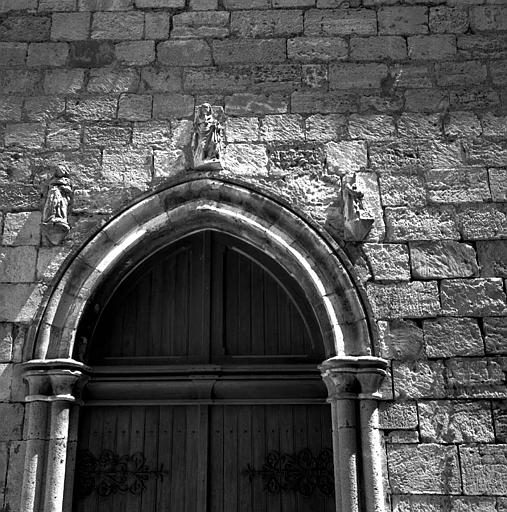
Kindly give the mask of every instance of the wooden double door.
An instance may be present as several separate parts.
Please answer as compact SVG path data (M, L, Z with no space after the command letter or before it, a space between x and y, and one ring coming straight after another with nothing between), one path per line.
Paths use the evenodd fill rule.
M325 390L316 366L324 357L320 335L311 309L297 283L275 261L235 238L213 231L202 231L158 251L99 292L90 309L85 333L90 339L87 360L92 369L81 412L74 489L74 512L185 512L334 512L331 418Z

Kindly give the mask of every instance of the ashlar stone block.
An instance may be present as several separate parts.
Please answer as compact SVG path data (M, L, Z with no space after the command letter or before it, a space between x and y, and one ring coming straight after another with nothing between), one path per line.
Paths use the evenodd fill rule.
M350 172L358 171L367 166L367 151L365 141L342 141L340 142L330 142L325 145L328 171L333 174L337 174L342 176Z
M375 280L386 280L401 281L410 280L409 255L407 246L402 244L371 244L367 243L362 246L371 267L373 274Z
M478 325L477 320L469 318L443 318L431 319L425 320L423 324L424 336L427 357L435 357L478 356L484 354L484 347L480 329Z
M265 147L261 145L247 144L228 144L225 149L223 164L224 169L233 175L241 176L256 175L267 175L267 171L268 159Z
M460 454L462 470L463 488L465 494L476 495L502 495L507 494L507 466L505 463L507 456L507 445L497 445L491 446L485 445L469 446L460 447Z
M446 395L446 389L444 377L445 370L442 361L428 361L396 362L393 362L393 377L395 397L403 400L421 398L444 398Z
M393 492L412 494L420 493L425 494L460 494L461 490L457 447L432 444L422 444L420 445L392 445L388 447L388 467L391 485Z
M484 318L483 322L485 337L486 354L498 354L507 355L507 317L491 317L489 318Z
M462 277L470 277L477 276L479 272L479 268L477 264L475 251L471 245L452 241L437 241L433 242L414 242L409 244L410 250L412 277L419 279L436 279Z
M392 320L387 324L386 328L380 337L380 353L382 358L398 360L413 361L424 357L424 350L423 331L414 321L406 320Z
M2 242L3 245L17 246L30 245L39 245L40 241L40 231L41 213L37 211L31 212L7 213L4 222L4 228Z
M445 314L461 316L480 316L507 315L507 302L502 279L494 278L485 279L478 278L474 279L461 279L443 280L441 283L441 294L442 308Z
M418 403L421 439L423 442L450 443L486 443L494 441L494 435L491 409L488 402L471 402L444 400L440 401L424 401Z
M35 247L31 246L19 246L17 247L4 247L0 249L0 282L9 282L13 283L32 282L36 279L34 272L36 263L37 251Z
M380 428L385 430L400 429L415 429L418 425L418 420L416 403L412 401L405 402L380 402L379 410L380 420Z

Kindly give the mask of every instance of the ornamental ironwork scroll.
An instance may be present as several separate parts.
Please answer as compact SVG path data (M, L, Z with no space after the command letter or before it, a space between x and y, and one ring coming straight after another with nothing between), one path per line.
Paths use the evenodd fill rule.
M242 474L248 476L251 482L257 477L261 477L268 492L272 494L278 494L284 491L294 491L306 497L313 495L317 490L325 496L331 496L334 492L333 457L332 449L324 449L316 456L308 449L304 449L296 454L285 454L275 451L269 452L261 469L255 469L250 463Z
M144 454L138 452L131 455L120 456L109 450L103 450L98 457L88 450L82 450L77 453L76 474L76 492L79 499L90 495L95 491L99 496L104 497L118 493L129 493L135 495L141 495L146 489L146 483L150 478L162 480L165 472L162 464L159 469L149 469Z

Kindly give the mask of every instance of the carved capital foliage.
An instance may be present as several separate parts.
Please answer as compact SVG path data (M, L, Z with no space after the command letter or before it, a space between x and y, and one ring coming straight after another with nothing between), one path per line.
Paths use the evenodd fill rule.
M331 358L323 362L319 368L328 390L329 398L334 399L354 398L359 399L371 399L380 398L379 390L383 380L387 373L387 361L374 357L363 356L361 357L337 357Z
M32 360L24 364L23 378L27 385L27 392L26 401L48 401L61 400L73 402L79 401L80 393L88 378L84 372L87 368L77 361L69 360Z

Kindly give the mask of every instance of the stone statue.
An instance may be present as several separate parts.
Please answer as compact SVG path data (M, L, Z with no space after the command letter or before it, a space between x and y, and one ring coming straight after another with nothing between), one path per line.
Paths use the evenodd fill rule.
M344 235L346 240L353 241L361 241L366 237L372 226L374 221L372 217L368 216L363 207L363 201L364 193L358 189L356 182L356 175L352 173L348 173L343 179L342 186L343 211L344 225Z
M68 212L70 203L72 199L72 188L69 176L66 171L56 167L54 170L53 175L49 180L46 189L45 200L42 215L42 222L43 232L50 245L59 245L70 229L68 221Z
M193 163L194 169L205 170L219 170L223 167L220 162L223 140L223 128L215 111L222 107L212 107L209 103L205 103L197 107L194 122L194 128L191 147L193 155Z

